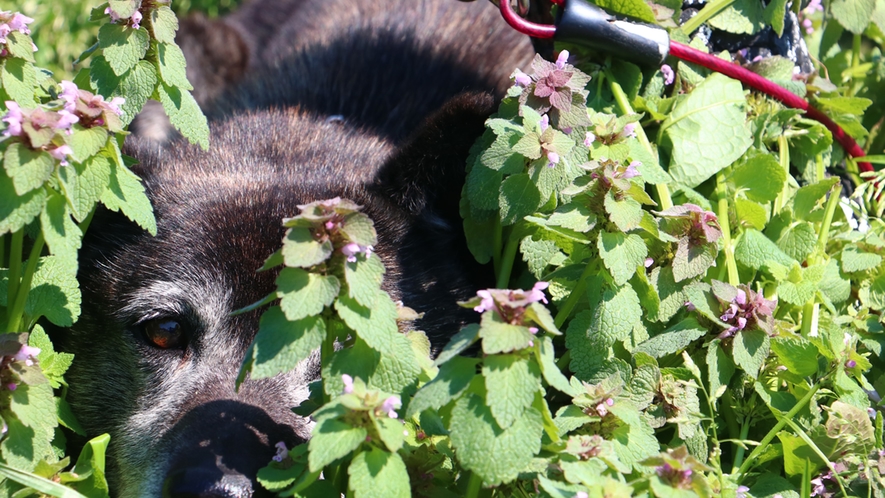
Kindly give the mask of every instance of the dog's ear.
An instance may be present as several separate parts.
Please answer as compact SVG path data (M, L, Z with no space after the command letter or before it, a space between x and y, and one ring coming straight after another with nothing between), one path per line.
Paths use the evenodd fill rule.
M371 188L414 215L418 215L428 209L447 219L458 219L460 196L465 177L466 160L475 141L483 134L485 121L495 111L495 100L489 93L465 92L451 99L427 119L412 136L379 171Z
M176 36L176 42L184 53L187 63L187 75L194 88L193 95L202 108L242 78L250 65L251 53L248 41L235 25L223 18L210 20L201 14L189 16L181 20L179 30Z

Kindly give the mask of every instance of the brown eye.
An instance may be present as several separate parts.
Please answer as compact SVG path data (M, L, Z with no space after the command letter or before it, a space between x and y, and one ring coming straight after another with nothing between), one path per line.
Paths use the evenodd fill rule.
M185 342L184 327L176 320L165 318L160 318L147 321L143 324L143 328L145 336L150 343L160 348L165 349L181 348Z

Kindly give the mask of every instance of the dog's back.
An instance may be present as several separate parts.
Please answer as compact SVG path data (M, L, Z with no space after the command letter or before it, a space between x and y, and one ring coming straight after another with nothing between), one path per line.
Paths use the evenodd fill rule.
M66 348L77 355L70 373L69 400L89 434L112 433L108 471L119 496L159 496L163 487L169 496L251 497L255 472L268 461L278 440L291 446L309 436L310 424L289 410L305 399L307 383L318 375L316 362L305 362L292 372L270 379L245 381L238 392L234 387L237 370L257 329L260 311L231 317L229 312L253 302L273 290L274 274L255 272L265 257L278 247L283 234L280 219L297 213L297 205L336 196L354 199L374 219L380 236L376 251L388 267L384 289L426 316L419 324L438 345L456 331L463 316L453 302L471 295L486 276L466 251L457 210L467 153L494 107L494 99L484 91L501 94L514 67L527 65L532 54L528 41L509 31L491 5L450 0L306 0L298 2L253 2L223 21L239 25L226 46L249 51L241 84L222 79L206 106L212 116L210 152L177 141L164 148L145 140L131 140L126 151L136 157L157 217L158 235L152 238L115 213L97 213L80 258L84 302L82 320L67 334ZM181 342L172 347L151 340L145 329L151 327L181 331ZM211 70L196 63L190 72Z

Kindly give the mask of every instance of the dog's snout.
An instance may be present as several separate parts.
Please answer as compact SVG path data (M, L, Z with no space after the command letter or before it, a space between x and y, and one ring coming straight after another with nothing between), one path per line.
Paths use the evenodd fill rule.
M192 466L187 466L173 470L165 480L163 490L163 498L253 498L253 488L252 481L244 475L224 469L212 464L200 464L196 463Z

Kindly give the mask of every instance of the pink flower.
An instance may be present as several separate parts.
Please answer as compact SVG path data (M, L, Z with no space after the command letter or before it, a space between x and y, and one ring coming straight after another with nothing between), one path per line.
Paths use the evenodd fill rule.
M8 383L6 387L11 391L15 391L17 388L17 384L15 383Z
M801 24L807 34L810 34L814 32L813 23L811 19L807 18L806 18L802 20Z
M3 133L4 136L20 136L22 133L22 126L23 115L21 109L17 103L13 101L6 101L5 104L8 110L7 114L2 117L2 121L7 123L7 128Z
M549 287L549 283L547 282L540 281L535 283L532 289L531 289L526 297L526 299L529 303L534 302L542 302L546 304L548 303L547 299L543 292L543 290Z
M539 123L540 130L543 132L549 127L549 117L546 113L541 119Z
M109 109L117 115L120 116L123 114L121 107L125 102L125 98L121 97L113 97L110 101L106 103L108 109Z
M70 146L65 144L51 149L47 149L47 152L54 158L60 161L61 166L68 166L69 162L67 160L67 156L74 154Z
M555 66L556 64L557 69L563 69L568 61L570 55L567 50L562 50L559 54L556 61Z
M590 147L592 143L596 140L596 136L591 132L587 131L585 137L584 142L583 142L585 146Z
M356 254L365 254L366 258L370 257L373 251L373 246L363 246L353 242L351 242L341 247L341 251L346 257L346 261L352 263L357 261Z
M26 362L24 363L29 366L33 365L33 359L37 357L41 351L40 348L33 347L26 345L22 345L18 353L13 356L14 360Z
M632 161L627 167L624 172L620 176L620 178L629 179L635 177L640 176L640 172L638 171L637 167L642 165L642 163L638 161Z
M284 458L288 455L288 451L289 451L284 442L280 441L275 445L276 451L275 456L271 458L277 462L282 462Z
M624 127L622 132L624 137L635 137L636 135L635 130L636 124L634 123L629 123L624 126Z
M665 85L669 85L673 83L675 79L675 74L673 69L669 65L665 64L661 66L661 71L663 75Z
M493 309L495 309L495 303L493 298L488 290L477 290L477 295L482 299L479 305L475 306L474 310L480 313Z
M6 37L13 31L17 31L24 34L29 35L31 32L27 25L33 22L35 20L19 13L14 13L10 11L0 11L0 44L4 44L7 43Z
M515 84L524 88L529 86L532 82L531 77L527 74L517 69L513 77L514 77Z
M547 154L548 164L547 166L551 168L560 161L560 157L556 152L550 151Z
M389 397L385 400L380 408L382 412L387 414L388 417L395 419L399 417L395 410L399 408L402 404L401 400L398 396L394 395Z
M109 15L110 17L111 22L114 23L121 19L121 18L109 5L104 11L104 13Z
M60 84L62 91L59 95L60 98L65 101L64 108L69 112L74 112L77 101L80 97L78 86L71 81L63 80Z
M344 384L344 388L343 393L345 394L349 394L353 393L354 386L353 385L353 377L347 374L342 374L342 380Z
M134 29L139 29L142 18L143 17L140 11L137 10L130 18L132 23L131 26Z
M79 117L68 111L64 109L58 112L60 118L54 128L58 130L67 130L67 134L71 134L71 126L79 121Z

